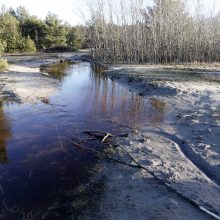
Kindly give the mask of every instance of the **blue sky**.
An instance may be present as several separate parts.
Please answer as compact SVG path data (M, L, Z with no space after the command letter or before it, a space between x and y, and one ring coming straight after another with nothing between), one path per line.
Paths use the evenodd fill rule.
M80 10L83 8L84 4L84 0L0 0L0 5L4 4L7 7L11 6L11 7L15 8L19 6L20 5L25 6L25 7L31 14L36 15L41 18L45 18L46 14L47 15L48 11L51 11L53 13L58 14L61 19L64 20L68 21L70 23L75 25L83 22L81 16Z
M83 21L81 11L83 11L86 7L86 0L0 0L0 4L2 4L6 5L6 7L12 6L14 8L18 7L20 5L24 6L28 9L30 13L36 15L41 18L45 18L46 14L50 11L56 14L58 14L61 19L64 20L68 21L69 23L74 25L83 23ZM220 0L199 0L203 3L205 12L208 13L212 13L211 9L215 1L215 9L220 9ZM198 0L187 0L188 2L189 8L192 8L192 5ZM153 1L151 0L145 0L146 2L149 1ZM112 1L116 1L118 0L114 0Z

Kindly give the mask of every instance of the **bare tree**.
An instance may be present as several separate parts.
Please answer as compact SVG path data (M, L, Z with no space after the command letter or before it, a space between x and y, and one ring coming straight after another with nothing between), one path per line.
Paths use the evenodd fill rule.
M122 62L123 63L175 63L198 62L215 62L220 60L220 54L219 50L220 42L220 14L206 16L201 13L200 1L197 3L196 14L192 15L187 11L183 0L154 0L154 5L151 7L147 7L142 0L120 0L115 3L115 1L94 0L90 8L90 12L91 16L89 24L89 36L91 40L90 44L93 57L107 62L116 63Z

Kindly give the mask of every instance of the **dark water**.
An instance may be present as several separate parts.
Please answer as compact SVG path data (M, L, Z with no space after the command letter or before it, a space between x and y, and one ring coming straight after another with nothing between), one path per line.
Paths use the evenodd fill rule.
M164 120L165 110L166 107L164 103L155 99L146 99L130 92L124 87L107 78L102 76L102 68L85 63L79 64L62 63L53 65L49 68L42 68L42 71L50 72L51 76L58 78L62 83L58 91L50 98L49 103L41 103L33 105L21 104L8 102L1 103L0 108L0 193L1 209L8 209L13 207L17 209L26 210L31 210L44 209L50 206L64 191L76 187L79 183L88 181L89 176L88 171L93 165L95 159L91 156L80 151L71 144L71 140L73 136L81 135L82 131L90 129L110 131L114 134L122 133L128 130L130 125L140 122L158 123ZM62 148L57 137L59 132L63 146Z

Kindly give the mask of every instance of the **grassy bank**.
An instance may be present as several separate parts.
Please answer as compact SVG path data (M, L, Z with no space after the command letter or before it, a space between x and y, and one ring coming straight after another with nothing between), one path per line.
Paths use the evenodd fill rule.
M0 59L0 70L3 69L5 69L6 68L8 64L6 59Z

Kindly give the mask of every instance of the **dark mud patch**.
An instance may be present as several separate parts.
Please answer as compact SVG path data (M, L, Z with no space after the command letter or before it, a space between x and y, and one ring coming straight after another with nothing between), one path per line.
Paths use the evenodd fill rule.
M107 71L105 74L109 77L114 81L118 81L123 84L129 86L130 90L136 92L141 96L161 96L159 97L168 96L175 96L177 93L177 89L162 84L157 81L159 80L153 80L147 77L143 77L139 74L137 74L134 72L131 74L126 71L127 70L121 69L123 70Z

